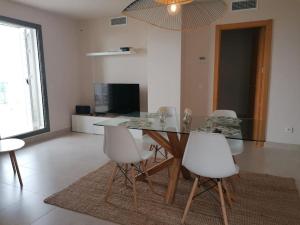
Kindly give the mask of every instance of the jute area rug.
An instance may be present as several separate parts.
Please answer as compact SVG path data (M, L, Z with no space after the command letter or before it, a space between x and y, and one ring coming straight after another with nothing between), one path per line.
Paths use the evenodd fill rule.
M47 198L45 202L56 206L120 224L127 225L179 225L192 185L192 181L188 181L181 178L179 182L175 200L173 204L169 205L165 204L163 197L155 194L151 192L148 185L142 182L137 182L138 200L138 211L135 211L133 206L132 189L124 185L124 178L120 176L114 183L111 196L108 204L104 200L107 182L111 174L113 164L109 163L93 172L85 176L65 189ZM300 225L300 201L298 192L295 183L293 179L250 173L241 173L241 178L232 180L235 188L235 202L231 209L227 207L230 225ZM187 225L219 225L223 224L219 204L217 200L218 196L217 193L211 193L207 192L194 199L186 221ZM164 193L167 186L167 171L162 171L152 177L154 184L155 190L160 193Z

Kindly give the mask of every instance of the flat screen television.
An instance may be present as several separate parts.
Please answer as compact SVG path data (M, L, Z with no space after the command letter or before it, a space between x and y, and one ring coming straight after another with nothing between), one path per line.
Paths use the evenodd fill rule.
M139 84L125 84L99 83L94 84L95 100L95 113L103 114L106 113L110 113L123 114L140 111L140 103Z

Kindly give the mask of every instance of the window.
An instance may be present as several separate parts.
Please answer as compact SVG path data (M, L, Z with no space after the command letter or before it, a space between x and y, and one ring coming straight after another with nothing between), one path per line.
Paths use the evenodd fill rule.
M7 83L5 82L1 82L0 85L0 104L7 104L6 89Z
M42 133L49 131L49 122L45 71L43 57L43 50L41 26L39 25L0 16L0 135L2 138L9 137L18 137L22 138Z

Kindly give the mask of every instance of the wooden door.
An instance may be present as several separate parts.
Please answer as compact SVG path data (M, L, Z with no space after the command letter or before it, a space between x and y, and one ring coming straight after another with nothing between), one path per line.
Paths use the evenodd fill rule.
M254 109L253 136L254 140L263 142L265 141L265 137L267 114L268 102L269 82L269 78L271 58L272 24L272 20L267 20L263 21L259 21L242 23L233 24L217 25L216 29L215 52L214 80L213 105L213 110L218 109L218 104L220 65L221 45L222 31L229 30L241 29L254 28L259 28L259 36L257 58L257 63L255 84Z

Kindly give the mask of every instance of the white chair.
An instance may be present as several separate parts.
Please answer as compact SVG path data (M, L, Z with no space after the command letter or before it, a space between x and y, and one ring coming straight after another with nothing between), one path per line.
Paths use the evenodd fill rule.
M136 180L136 176L137 172L145 174L147 180L149 184L151 190L154 191L152 184L146 169L146 165L145 161L149 160L154 153L142 148L142 143L136 143L132 135L126 127L120 127L104 126L104 152L110 159L116 163L112 175L109 180L107 193L105 198L106 202L111 192L112 186L113 183L118 170L119 170L124 174L125 178L125 184L129 180L132 185L133 189L134 205L137 210ZM130 166L131 174L131 180L128 179L127 173ZM135 164L139 163L142 169Z
M191 123L192 117L192 110L189 108L185 108L183 118L183 122L186 123Z
M231 148L232 155L236 156L243 153L244 148L244 144L242 140L231 139L227 139L228 142ZM216 110L210 115L213 117L224 117L237 118L237 115L235 111L231 110ZM234 161L235 159L235 157L234 157Z
M163 106L158 109L158 113L162 113L162 112L170 116L176 116L176 107L170 106Z
M228 225L228 222L223 194L223 187L228 199L231 199L226 183L223 179L224 178L232 176L238 174L239 170L238 166L236 166L231 155L230 148L224 136L220 134L215 134L200 132L192 132L190 135L183 158L182 164L189 170L195 174L198 175L195 180L190 194L188 200L181 222L184 223L197 189L199 184L199 180L198 176L210 178L215 179L217 183L224 223L226 225Z
M143 138L143 142L144 142L150 145L149 151L150 149L150 151L154 150L154 162L157 162L157 156L159 152L164 158L168 158L168 153L165 149L164 152L164 154L160 151L162 147L157 143L150 137L148 135L144 135ZM176 108L171 106L163 106L158 109L157 113L164 113L169 116L176 116ZM168 139L167 134L163 132L161 132L161 134L164 138Z
M168 158L168 153L165 149L164 156L160 151L162 147L160 146L152 139L147 135L144 135L143 140L145 143L150 144L150 150L151 152L154 148L155 153L154 162L158 161L157 160L157 153L159 153L166 158ZM163 106L158 109L159 114L160 113L163 112L170 116L176 116L176 109L175 107ZM187 107L184 111L183 122L189 123L191 122L192 114L192 110L188 108ZM164 138L168 139L167 134L162 132L161 134L165 137Z

